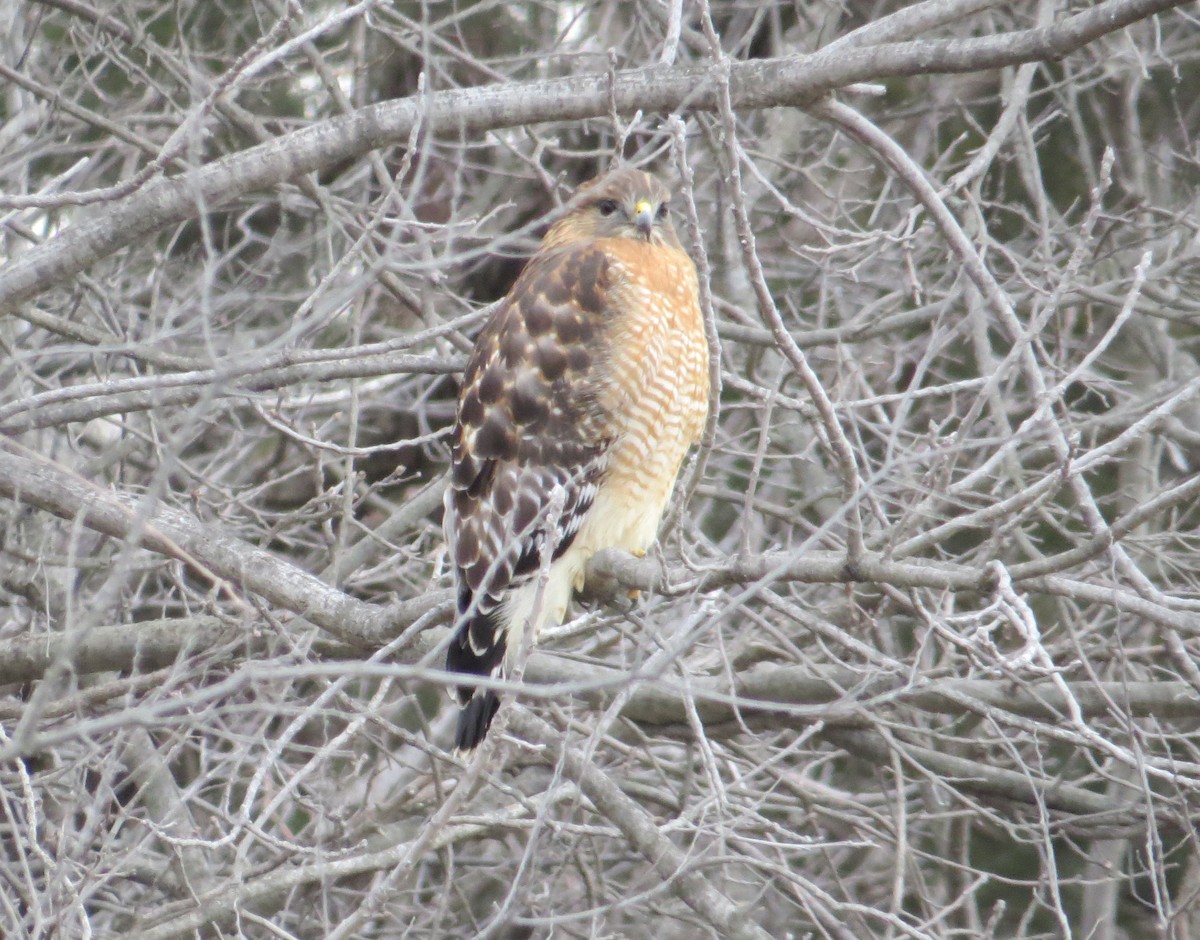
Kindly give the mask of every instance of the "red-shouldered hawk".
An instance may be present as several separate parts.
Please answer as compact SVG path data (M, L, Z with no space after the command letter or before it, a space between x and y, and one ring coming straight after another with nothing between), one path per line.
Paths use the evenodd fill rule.
M482 676L503 676L506 656L518 650L524 630L563 620L572 592L582 587L587 560L600 549L614 547L641 554L651 545L687 450L699 440L708 409L708 348L699 305L697 274L668 217L669 192L658 180L640 171L624 167L583 185L477 338L458 403L444 525L457 584L457 630L446 657L448 670ZM480 744L500 703L495 693L464 685L456 691L462 707L455 746L469 750Z

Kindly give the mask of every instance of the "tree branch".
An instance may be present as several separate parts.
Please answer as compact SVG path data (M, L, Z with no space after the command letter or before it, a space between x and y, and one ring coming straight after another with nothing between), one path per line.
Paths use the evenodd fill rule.
M153 513L141 542L144 547L187 563L203 576L222 578L308 620L345 643L370 650L382 646L423 615L447 604L450 591L436 591L383 608L350 597L279 557L205 525L177 510L161 507ZM895 562L869 552L848 568L843 554L831 552L773 553L736 561L696 573L682 569L665 572L654 558L637 558L613 549L595 555L588 567L589 584L602 595L620 589L639 589L670 595L707 592L738 585L760 588L775 582L839 583L861 582L954 591L990 592L993 579L989 571L945 562L919 561ZM52 464L0 451L0 496L29 503L67 520L78 518L89 528L122 539L133 521L133 513L119 497L76 478ZM1018 582L1023 589L1099 604L1137 614L1189 636L1197 633L1194 617L1114 586L1058 576L1039 575Z
M1109 0L1051 26L971 39L924 40L823 51L810 55L714 65L654 67L617 73L611 78L596 74L431 93L385 102L309 126L177 177L153 181L126 198L88 212L64 231L12 260L0 276L0 313L7 313L51 287L62 284L104 257L165 227L216 209L244 195L359 156L372 149L404 142L418 123L429 133L448 131L465 135L534 123L575 120L606 115L614 104L618 112L672 112L680 110L717 111L720 85L728 80L731 105L738 109L807 105L842 86L894 76L977 71L1062 57L1096 39L1146 17L1183 5L1183 0Z
M202 524L181 511L159 506L151 515L141 539L143 547L182 561L204 577L223 579L236 591L246 590L303 617L348 644L374 649L391 640L397 631L440 604L439 594L426 595L386 609L375 607L328 586L314 576L272 554ZM48 461L37 461L0 450L0 496L37 507L68 520L78 519L89 528L122 539L134 523L134 513L120 498L62 470Z
M537 751L551 764L561 759L569 776L592 802L601 816L619 829L629 842L669 884L672 891L716 929L719 936L742 940L766 940L769 936L728 898L722 894L695 870L697 861L680 849L662 833L652 817L619 788L616 783L593 764L582 749L561 746L561 737L548 723L522 708L512 708L509 718L509 729L538 746Z
M214 369L112 380L93 384L68 386L21 400L0 409L0 433L11 434L69 423L163 407L177 407L194 403L207 395L219 398L254 395L306 381L321 381L403 374L455 374L465 366L465 360L458 357L401 355L356 356L353 350L344 350L345 354L327 361L286 365L260 362L245 367ZM292 354L286 353L273 358L286 361Z

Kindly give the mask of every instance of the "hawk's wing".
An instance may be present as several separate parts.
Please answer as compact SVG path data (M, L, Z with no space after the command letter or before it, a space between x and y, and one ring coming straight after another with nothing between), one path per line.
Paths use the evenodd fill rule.
M458 629L448 653L448 669L485 676L495 674L503 663L508 627L505 606L511 592L537 575L544 561L554 560L569 547L595 495L609 445L607 418L595 396L597 370L606 368L605 314L609 306L610 271L607 256L596 246L571 246L535 256L481 333L465 374L452 441L452 462L444 525L457 577ZM466 705L474 691L470 686L459 688L459 699Z

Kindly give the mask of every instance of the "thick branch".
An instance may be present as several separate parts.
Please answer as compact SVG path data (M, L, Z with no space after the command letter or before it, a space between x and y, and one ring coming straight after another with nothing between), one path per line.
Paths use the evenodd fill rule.
M963 699L972 699L979 707L1055 723L1070 711L1070 705L1054 682L1032 678L1020 683L1003 679L938 679L912 685L906 676L881 675L871 678L849 668L794 666L766 666L732 676L732 687L726 679L690 679L686 688L669 677L637 677L622 670L578 663L547 653L535 652L524 674L528 683L578 690L603 702L633 681L640 683L622 710L623 717L651 726L683 724L687 721L686 695L692 696L697 714L707 726L758 715L795 714L799 720L838 721L825 706L842 702L849 716L845 724L861 724L861 710L872 703L913 707L931 714L963 715ZM1105 682L1079 681L1065 684L1085 718L1111 715L1115 703L1127 716L1179 720L1200 719L1200 695L1187 682ZM805 714L806 709L822 708L820 713Z
M845 729L830 729L824 735L854 756L875 764L887 764L895 750L907 762L921 770L935 785L1028 805L1043 805L1047 808L1078 816L1087 816L1090 824L1107 828L1126 828L1139 826L1144 808L1135 800L1119 803L1104 795L1058 781L1045 781L1031 774L989 765L907 743L888 742L875 733Z
M763 666L725 678L692 678L685 688L669 676L649 675L566 659L551 652L534 651L525 670L523 694L538 698L577 694L603 707L620 691L636 684L622 708L622 716L649 727L686 724L689 696L700 719L709 727L761 715L792 715L798 723L818 719L826 723L859 725L864 706L910 707L932 714L962 715L967 699L980 711L993 710L1040 721L1059 722L1076 705L1084 718L1112 716L1115 706L1121 716L1169 721L1200 719L1200 695L1185 681L1070 681L1061 687L1047 680L969 679L944 678L913 685L907 677L880 673L872 677L850 668L795 666ZM74 643L61 633L18 637L0 643L0 684L34 681L69 647L76 672L83 673L167 666L187 650L207 651L242 636L247 642L240 648L251 653L257 644L241 627L212 617L159 620L95 628ZM429 629L390 660L398 665L418 664L446 638L446 629ZM361 660L363 647L327 641L312 650L321 660ZM830 704L845 708L844 721L829 711ZM448 592L437 592L435 599L449 601ZM1062 688L1069 690L1072 701L1065 699Z
M1016 714L1054 723L1070 710L1060 687L1050 682L942 679L912 687L905 677L882 676L869 680L849 668L769 667L734 676L732 689L724 678L691 680L686 688L661 677L643 679L622 670L573 662L538 651L527 665L523 695L532 698L558 698L575 692L593 700L600 708L619 693L628 692L620 714L625 718L651 728L687 725L689 707L704 721L706 737L721 738L723 727L737 733L752 719L772 716L772 728L820 726L820 734L858 756L883 757L888 746L870 731L870 713L907 706L931 713L962 715L966 698L972 700L974 709L1003 724ZM962 789L1024 803L1039 802L1068 814L1105 817L1092 821L1109 827L1135 825L1141 809L1067 784L1049 781L913 745L904 745L904 754L931 771L957 778ZM99 628L78 645L78 660L104 655L108 668L120 668L117 651L137 652L139 661L170 661L171 645L199 647L205 642L226 642L237 633L211 617L190 621L167 621ZM1066 687L1084 717L1110 717L1116 704L1122 717L1194 720L1200 716L1200 696L1184 682L1075 682ZM62 636L13 639L0 646L0 663L14 663L0 673L0 681L21 681L53 661L63 644ZM444 630L430 630L398 658L414 661L443 639ZM353 648L328 646L321 655L355 659L361 654ZM368 671L375 675L387 674L378 664ZM391 667L407 673L405 665Z
M69 651L74 669L79 674L109 671L122 671L136 667L142 671L170 665L186 650L207 651L236 638L242 630L212 615L171 620L142 621L134 624L101 627L90 630L84 638L74 640L63 633L23 636L0 642L0 685L38 680L54 662Z
M0 407L0 433L14 433L108 416L165 407L177 407L193 403L205 397L247 396L281 388L304 381L325 381L402 374L446 374L461 371L466 361L455 357L401 355L357 356L347 349L347 355L329 361L293 364L259 363L228 369L209 369L163 375L110 380L100 383L63 387ZM284 363L292 354L288 353L273 358Z
M839 582L888 584L896 587L989 593L993 587L991 574L985 569L938 561L892 561L877 553L868 552L852 566L847 566L844 555L829 552L771 553L708 568L697 574L682 570L665 572L653 558L636 558L624 552L605 550L594 556L588 567L589 584L595 579L601 593L620 587L674 594L709 591L733 585L755 585L778 582L831 583ZM1177 630L1188 637L1197 633L1195 617L1108 583L1058 576L1042 575L1013 581L1026 591L1072 598L1081 603L1103 605L1142 616L1162 626Z
M1028 62L1057 59L1106 34L1144 18L1183 5L1182 0L1109 0L1050 27L969 39L925 40L822 51L811 55L715 65L649 68L618 73L611 82L602 74L438 92L378 104L319 123L210 164L184 176L157 180L118 202L89 212L77 223L11 262L0 276L0 313L8 312L51 287L68 281L98 260L171 224L187 220L245 195L343 161L354 159L372 149L405 141L418 123L427 131L475 135L488 130L543 122L576 120L608 114L614 105L619 112L648 111L717 110L720 84L728 80L731 105L738 110L789 105L803 107L836 88L880 78L944 72L971 72Z
M152 516L142 540L143 547L183 561L206 578L215 576L308 619L343 642L366 648L378 648L419 617L446 603L449 591L429 593L383 609L348 596L279 557L204 525L179 510L159 508ZM589 581L607 591L616 585L671 594L711 591L737 585L759 585L787 581L815 583L870 582L909 588L986 592L992 590L992 575L984 569L941 562L915 561L895 562L870 552L849 568L843 555L829 552L792 553L780 552L732 562L695 574L681 570L664 573L656 561L610 550L599 553L588 566ZM135 514L120 498L71 475L52 464L0 451L0 496L29 503L65 519L79 519L90 528L121 539L129 531ZM1129 611L1190 636L1196 632L1195 618L1114 586L1058 576L1039 576L1018 582L1021 588Z
M333 589L312 575L274 555L200 523L184 513L161 506L153 512L141 538L143 547L182 561L204 577L224 579L233 590L254 592L280 608L297 613L345 642L375 649L393 637L392 631L439 605L438 595L426 595L390 609L378 608ZM61 470L52 464L0 451L0 496L32 505L68 520L79 519L86 527L122 539L130 530L136 515L132 508L117 497Z

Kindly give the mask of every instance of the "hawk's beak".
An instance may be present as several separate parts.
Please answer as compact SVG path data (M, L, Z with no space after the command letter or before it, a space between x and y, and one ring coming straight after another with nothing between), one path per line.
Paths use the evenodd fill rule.
M637 228L645 237L649 238L655 221L655 213L654 206L648 201L642 200L637 202L635 206L634 221Z

